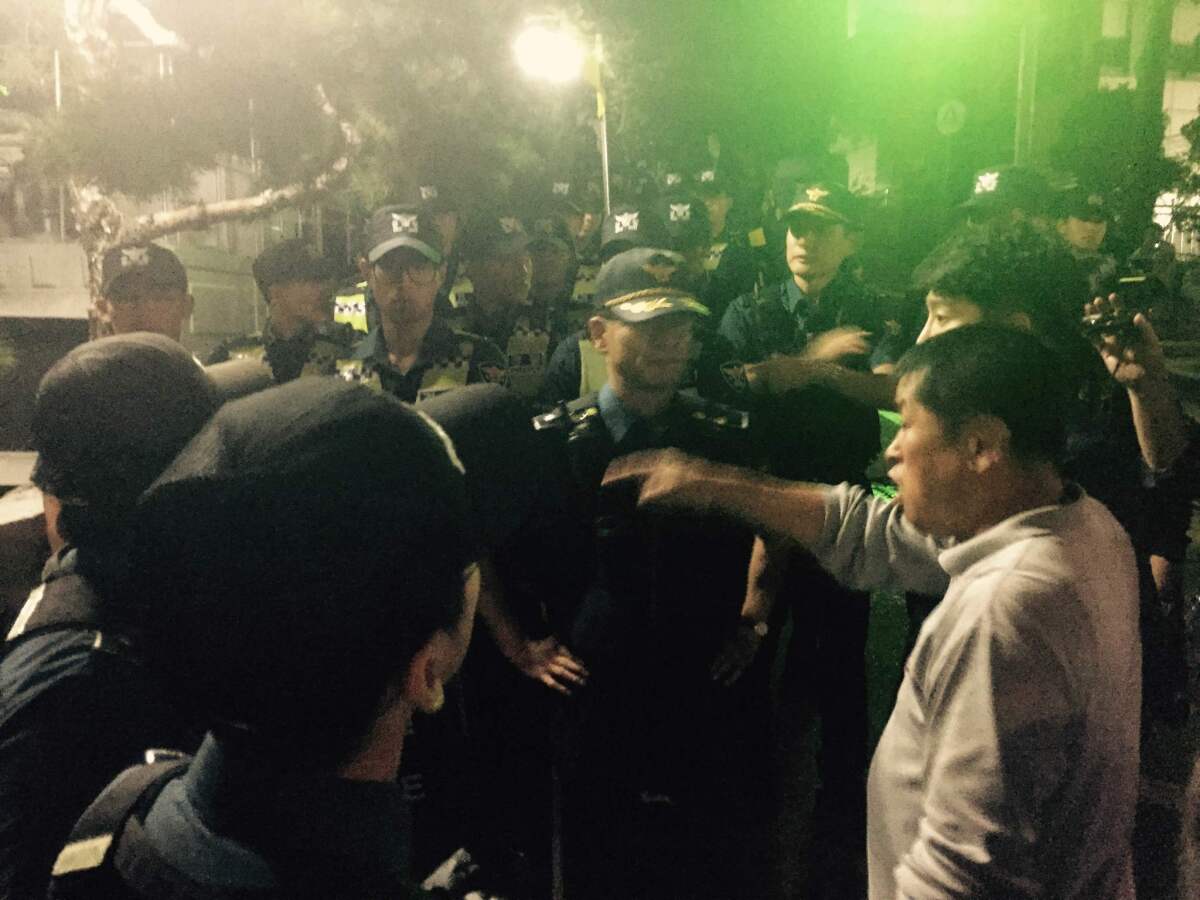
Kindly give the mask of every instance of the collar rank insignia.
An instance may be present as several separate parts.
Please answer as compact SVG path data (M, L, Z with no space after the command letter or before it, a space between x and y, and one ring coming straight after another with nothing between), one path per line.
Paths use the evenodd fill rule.
M819 203L830 195L829 191L819 187L811 187L806 190L806 195L809 201L813 203Z
M677 266L669 263L657 263L649 262L642 266L643 270L661 285L667 284L677 269Z
M978 177L974 189L975 194L991 193L997 189L1000 172L992 171L982 173Z
M670 207L670 221L675 222L685 222L691 220L691 203L676 204L671 202Z
M1103 206L1105 201L1104 196L1097 194L1092 194L1087 197L1086 204L1090 206Z
M121 268L135 268L148 266L150 262L149 257L149 247L130 247L122 249L121 256Z
M502 230L506 235L511 235L519 232L521 228L519 221L515 218L511 217L503 217L499 219L499 223Z
M424 201L436 199L438 196L438 188L434 185L425 185L419 187L420 198Z
M667 173L665 176L665 182L668 187L678 185L682 183L682 176L677 173Z
M419 226L418 215L414 214L392 213L392 229L393 233L410 233L414 234L419 233Z
M552 186L552 194L563 196L569 195L570 189L570 182L554 182Z
M701 172L699 176L699 181L702 183L710 183L715 182L715 170L709 169Z
M636 211L628 213L619 213L614 215L614 234L620 234L626 231L639 231L639 219L640 213Z

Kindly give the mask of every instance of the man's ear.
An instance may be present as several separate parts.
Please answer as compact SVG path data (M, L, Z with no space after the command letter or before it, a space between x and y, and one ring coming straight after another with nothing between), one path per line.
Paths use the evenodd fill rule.
M101 321L107 325L111 325L113 312L112 305L108 298L104 296L99 296L96 301L96 309Z
M969 456L969 466L978 474L983 474L991 470L1010 454L1010 433L1008 427L996 416L978 416L963 427L962 437Z
M607 348L608 322L603 316L593 316L588 321L588 335L594 347L602 353L607 353Z
M413 656L404 680L404 694L414 707L426 713L432 714L440 710L445 700L445 688L441 673L438 644L439 636L436 632L432 638Z
M361 281L367 281L371 266L366 255L362 254L357 257L357 267Z
M194 296L189 292L185 297L185 305L184 318L190 318L193 314L195 303Z

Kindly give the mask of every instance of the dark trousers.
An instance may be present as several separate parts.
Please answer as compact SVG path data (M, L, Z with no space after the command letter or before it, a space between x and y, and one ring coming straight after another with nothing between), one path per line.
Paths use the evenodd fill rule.
M780 597L789 603L794 622L780 689L781 714L792 719L816 714L820 736L816 757L817 786L808 828L807 887L804 897L862 897L865 893L866 774L868 762L868 728L865 653L869 616L869 594L843 588L807 554L795 553ZM793 754L799 749L788 747L784 754Z

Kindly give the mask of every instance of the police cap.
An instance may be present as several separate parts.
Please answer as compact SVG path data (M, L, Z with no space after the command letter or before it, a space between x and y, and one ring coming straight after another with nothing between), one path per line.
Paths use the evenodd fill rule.
M429 210L414 204L401 204L382 207L373 214L368 225L368 261L373 264L378 262L384 255L396 249L405 248L413 249L437 265L442 261L442 239Z
M682 257L668 249L641 247L619 253L601 266L597 277L594 303L603 314L630 323L639 323L672 313L685 313L697 316L709 316L710 310L699 302L685 283Z
M332 260L317 255L305 239L296 238L279 243L263 251L252 263L252 274L264 298L271 286L293 282L326 282L336 279L336 267Z
M156 244L150 243L115 248L106 252L101 263L101 293L106 296L115 288L119 289L136 283L163 290L175 290L187 293L188 281L186 271L179 259L173 252Z

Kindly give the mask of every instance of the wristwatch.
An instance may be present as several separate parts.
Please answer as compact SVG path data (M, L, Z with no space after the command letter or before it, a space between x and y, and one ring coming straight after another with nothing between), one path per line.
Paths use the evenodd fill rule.
M741 626L750 628L759 638L765 638L769 632L769 624L765 621L760 621L747 616L743 616L740 621Z

